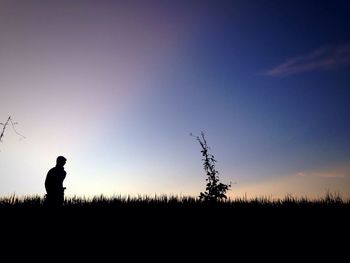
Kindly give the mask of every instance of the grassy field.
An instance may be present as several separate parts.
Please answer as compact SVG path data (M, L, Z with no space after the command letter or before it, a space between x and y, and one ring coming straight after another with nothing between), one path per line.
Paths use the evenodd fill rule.
M91 199L75 197L66 199L63 207L59 209L50 209L45 206L43 197L37 196L18 197L12 196L0 198L0 224L4 234L2 238L8 244L18 244L19 240L24 240L23 246L34 246L33 251L41 251L41 247L46 246L55 251L50 244L55 243L62 244L62 251L85 256L98 251L98 255L117 256L124 252L129 258L144 250L143 256L160 256L160 251L167 251L170 256L179 256L182 261L188 253L195 255L205 255L208 249L213 254L222 253L225 246L225 256L232 259L240 254L246 258L255 255L260 249L259 257L264 255L270 258L278 254L276 250L292 255L315 255L310 245L323 246L327 244L327 251L332 255L342 246L340 240L349 235L350 200L342 198L338 195L330 193L317 200L287 196L282 199L274 200L263 197L249 200L242 198L213 203L202 202L192 197L162 196L111 197L97 196ZM251 253L242 252L247 248L252 249ZM82 246L83 250L76 248ZM331 251L330 246L334 247Z
M290 195L280 199L275 199L268 197L259 197L250 199L241 197L215 202L205 202L196 197L184 196L166 196L168 195L152 196L143 195L135 196L116 196L108 197L101 195L90 198L74 197L70 197L66 198L62 209L85 208L106 208L110 209L127 208L212 208L234 209L239 208L324 208L350 208L350 198L343 198L340 194L326 193L324 197L317 199L309 199L306 197L294 197ZM22 196L10 195L12 196L0 197L0 209L9 208L39 208L46 209L44 196Z
M345 199L337 194L327 193L324 197L314 200L290 196L280 199L275 199L263 197L253 199L239 198L215 202L204 202L195 197L181 196L118 196L106 197L101 195L90 198L84 198L78 197L66 198L62 207L58 208L47 207L44 198L40 196L29 196L19 197L14 195L0 198L0 212L3 218L27 218L35 220L36 217L48 217L55 215L51 220L62 218L69 218L73 220L88 222L100 222L104 224L119 222L126 224L140 219L150 225L158 225L167 222L181 222L187 225L206 222L227 222L234 222L239 225L254 221L258 218L267 225L273 222L282 221L295 223L306 219L318 221L322 219L341 223L350 213L350 199Z

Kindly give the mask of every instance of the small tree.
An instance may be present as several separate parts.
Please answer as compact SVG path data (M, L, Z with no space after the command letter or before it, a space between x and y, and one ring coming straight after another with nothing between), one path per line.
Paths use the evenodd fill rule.
M204 134L204 132L201 132L201 138L198 136L194 136L200 144L201 148L202 148L201 152L203 157L203 165L207 176L206 181L207 181L206 188L206 192L201 192L199 196L200 200L209 201L217 201L228 198L227 197L225 192L231 188L231 184L224 184L220 182L218 176L219 172L215 169L215 163L217 162L214 156L208 152L210 148L207 144Z

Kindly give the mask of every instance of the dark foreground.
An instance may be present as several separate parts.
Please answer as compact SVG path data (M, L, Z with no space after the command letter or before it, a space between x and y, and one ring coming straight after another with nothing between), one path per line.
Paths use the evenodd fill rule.
M67 199L62 207L56 208L47 207L42 198L38 197L4 199L0 200L1 221L15 229L35 227L38 231L45 230L53 231L61 229L77 231L94 231L94 230L111 232L115 231L119 233L129 228L132 231L152 231L164 233L164 231L173 232L187 230L210 234L216 231L224 233L230 232L275 231L279 229L287 231L302 229L314 230L320 232L345 227L349 224L350 202L331 196L315 201L311 201L304 199L296 199L288 197L282 200L272 201L267 199L245 200L238 200L212 203L202 202L193 198L160 197L152 198L147 197L131 198L106 198L101 196L90 200L77 198Z
M179 200L175 198L107 199L101 197L94 200L71 199L66 201L63 207L54 209L45 206L40 198L29 199L21 202L0 202L1 223L3 234L2 238L9 244L23 240L35 246L40 244L40 248L58 243L57 251L62 250L61 255L69 251L74 254L79 251L84 256L97 253L102 257L112 254L118 257L125 253L131 258L140 256L159 255L164 252L168 253L167 259L190 253L200 256L234 258L243 256L247 259L269 255L268 260L273 255L277 256L276 251L287 253L284 257L293 257L302 253L312 255L321 253L334 261L345 248L344 238L348 240L350 220L350 203L339 199L326 199L312 202L292 199L276 202L265 200L205 203L190 199ZM79 245L83 250L77 249Z

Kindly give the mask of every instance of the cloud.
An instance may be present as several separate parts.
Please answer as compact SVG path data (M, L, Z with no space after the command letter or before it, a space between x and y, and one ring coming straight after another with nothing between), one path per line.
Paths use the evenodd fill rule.
M302 177L306 176L305 172L298 172L297 175L298 176Z
M326 178L344 178L345 176L344 174L336 173L320 173L316 174L316 176Z
M262 73L262 75L276 77L286 76L301 73L312 71L318 71L331 70L343 66L350 64L350 43L339 45L325 46L321 47L305 55L293 57L288 59L283 63L278 65L273 68Z
M296 176L301 177L314 177L331 178L344 178L345 176L345 174L341 172L335 171L331 172L298 172L296 175Z

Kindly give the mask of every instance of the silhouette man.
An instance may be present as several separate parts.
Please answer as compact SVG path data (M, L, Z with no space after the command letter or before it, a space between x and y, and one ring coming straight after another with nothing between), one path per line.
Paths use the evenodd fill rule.
M66 158L62 156L58 156L56 162L56 166L49 170L46 177L45 184L45 188L47 193L46 196L46 200L47 204L51 207L59 207L63 205L64 197L64 193L65 187L63 187L63 182L66 176L66 171L64 170L64 166L66 162Z

